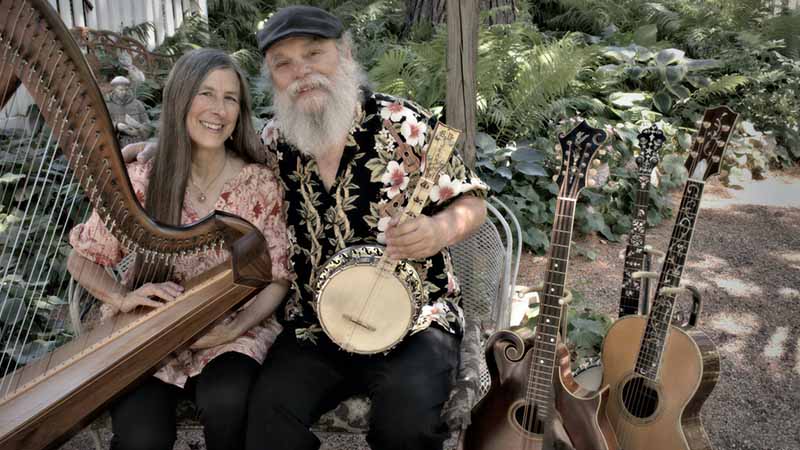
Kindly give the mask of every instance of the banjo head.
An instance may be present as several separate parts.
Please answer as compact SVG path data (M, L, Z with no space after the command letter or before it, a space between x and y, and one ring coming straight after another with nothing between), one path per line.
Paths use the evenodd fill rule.
M404 338L413 325L418 315L422 284L416 271L408 263L400 263L394 272L381 271L376 265L383 254L383 248L375 246L349 247L331 258L321 271L317 297L317 314L322 328L332 341L346 351L362 354L373 354L390 350Z

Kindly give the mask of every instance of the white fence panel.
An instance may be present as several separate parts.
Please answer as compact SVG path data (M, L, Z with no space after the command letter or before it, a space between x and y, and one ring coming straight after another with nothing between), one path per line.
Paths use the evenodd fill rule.
M123 28L147 22L153 23L155 29L147 39L147 45L152 48L161 43L166 37L171 36L182 23L184 13L195 12L207 17L207 0L93 0L91 10L85 0L48 0L52 7L58 11L62 19L68 28L75 26L85 26L95 29L102 29L120 32ZM30 95L21 87L0 113L0 128L25 128L25 113L33 102Z

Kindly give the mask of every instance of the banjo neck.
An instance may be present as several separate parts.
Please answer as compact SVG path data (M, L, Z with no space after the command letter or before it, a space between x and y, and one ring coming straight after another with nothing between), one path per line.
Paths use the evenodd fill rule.
M409 201L400 214L398 224L401 224L420 215L429 198L430 193L437 180L439 173L449 159L460 135L460 131L438 122L433 132L433 137L423 158L422 173ZM378 263L378 267L382 272L392 273L396 267L399 261L392 261L384 254Z

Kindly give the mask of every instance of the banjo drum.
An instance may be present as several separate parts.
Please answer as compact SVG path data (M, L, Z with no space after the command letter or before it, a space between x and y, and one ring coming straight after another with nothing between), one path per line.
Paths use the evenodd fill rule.
M424 292L422 279L412 265L405 261L392 261L385 257L383 245L359 245L345 248L334 255L324 264L316 281L316 310L322 329L333 342L345 351L361 354L374 354L391 350L406 336L416 320L427 297ZM432 140L425 155L425 169L408 204L400 217L400 223L419 215L428 198L429 193L440 170L447 162L459 136L459 131L439 123L435 127Z

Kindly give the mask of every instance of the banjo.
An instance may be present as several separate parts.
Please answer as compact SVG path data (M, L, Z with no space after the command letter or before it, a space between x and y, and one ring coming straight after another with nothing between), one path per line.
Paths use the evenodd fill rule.
M391 261L384 255L384 247L379 245L358 245L345 248L334 255L324 264L316 281L316 309L322 329L334 343L346 351L361 354L374 354L390 350L406 336L416 320L427 298L423 286L423 281L413 266L406 261ZM420 215L439 172L449 159L460 134L458 130L439 123L434 129L432 139L424 157L425 167L411 198L400 217L400 223Z

